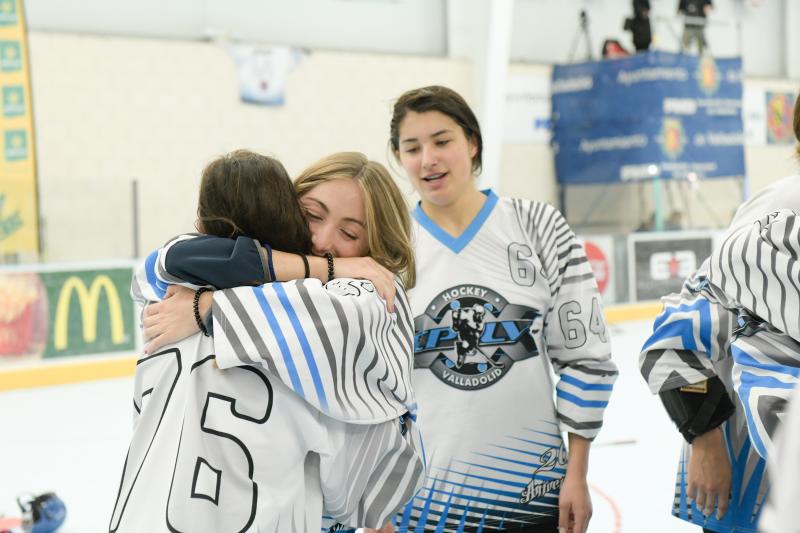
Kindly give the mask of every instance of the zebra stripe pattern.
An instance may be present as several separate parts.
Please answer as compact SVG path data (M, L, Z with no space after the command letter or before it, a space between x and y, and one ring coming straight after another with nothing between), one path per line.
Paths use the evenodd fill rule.
M800 247L800 219L791 209L779 209L749 224L729 232L723 243L712 255L709 279L744 309L741 319L741 327L731 349L735 364L733 372L735 387L744 407L751 438L758 453L764 457L769 453L772 436L800 374Z
M346 422L369 424L395 419L407 412L416 413L416 403L411 386L413 331L410 307L402 285L397 281L396 313L389 315L371 283L362 280L336 279L323 286L318 280L307 279L284 283L273 283L255 287L243 287L215 292L213 310L215 345L220 369L252 363L265 366L300 396L327 415Z
M547 343L546 352L559 379L556 385L556 406L558 419L563 431L577 434L588 439L593 439L601 429L604 411L608 404L618 371L611 358L611 348L600 296L594 276L584 251L562 214L550 204L513 199L513 205L521 225L540 260L551 292L551 301L544 319L544 339Z
M664 310L655 320L652 334L645 344L640 355L640 370L653 394L701 382L715 376L720 378L728 391L733 391L734 385L731 379L731 369L734 365L731 355L734 333L738 327L737 318L739 311L737 305L720 290L709 283L707 278L708 266L707 260L695 274L686 280L680 293L663 297ZM731 461L731 500L728 512L718 521L715 515L706 518L688 496L688 467L692 448L684 441L676 480L673 515L701 526L722 531L734 530L755 531L759 513L766 496L769 485L765 471L765 461L753 450L748 433L748 420L742 407L738 405L734 415L721 426Z

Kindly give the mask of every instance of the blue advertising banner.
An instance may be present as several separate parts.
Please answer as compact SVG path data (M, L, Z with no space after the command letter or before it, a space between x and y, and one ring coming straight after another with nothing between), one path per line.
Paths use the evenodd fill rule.
M558 181L562 184L606 183L655 178L686 178L692 172L698 179L744 176L744 131L742 117L742 75L740 58L724 59L653 51L621 59L555 66L552 74L553 136L552 140Z

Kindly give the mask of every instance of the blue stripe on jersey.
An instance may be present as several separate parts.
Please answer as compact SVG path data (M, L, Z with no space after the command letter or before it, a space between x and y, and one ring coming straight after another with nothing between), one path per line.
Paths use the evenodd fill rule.
M284 289L281 284L274 284L270 286L273 288L285 310L299 341L312 377L316 392L319 399L322 410L327 413L329 410L326 396L319 371L313 354L307 338L296 312L292 306Z
M445 469L440 469L444 472L453 473L462 475L466 478L473 478L494 481L498 483L522 487L527 486L527 482L533 479L543 480L547 481L557 479L566 474L566 469L562 468L557 468L534 474L529 468L522 471L515 471L506 469L502 469L482 464L463 461L457 461L467 466L471 466L492 472L505 473L519 477L526 481L525 483L508 480L500 478L487 477L467 472L462 472L451 468ZM555 477L550 476L555 475Z
M759 490L762 478L765 470L766 464L765 459L757 462L751 475L751 480L742 498L743 507L749 509L755 509L757 500L759 496ZM751 524L756 526L758 517L763 508L763 504L751 519Z
M392 522L396 529L399 529L404 526L406 528L409 523L411 518L412 504L410 501L406 506L401 516L396 516ZM412 500L413 503L413 497Z
M524 429L531 432L553 437L559 440L560 441L562 440L562 436L561 434L549 433L526 427L527 428L522 428ZM552 425L557 426L557 424L547 421L542 420L541 422L547 423Z
M158 279L156 273L156 263L158 255L158 250L154 250L146 259L145 264L145 269L147 280L158 297L163 300L168 286L168 284L159 280Z
M264 295L263 291L258 287L253 287L253 291L257 300L259 303L279 346L287 370L289 374L293 390L305 400L305 394L288 345L272 310Z
M761 457L766 457L766 447L757 430L755 420L758 414L752 412L749 401L752 388L781 389L794 389L794 383L785 383L773 377L761 376L753 374L749 372L742 372L739 392L742 399L742 404L746 414L746 419L749 433L755 447Z
M681 488L680 490L679 511L679 517L685 520L689 520L688 513L688 503L686 489L687 478L686 463L682 455L679 465L679 471L678 475Z
M462 249L466 247L477 234L493 210L498 201L498 196L491 190L480 191L487 197L481 209L469 225L459 237L453 237L442 229L432 220L426 215L418 203L412 214L419 224L429 232L436 239L455 253L459 253Z
M777 363L773 364L768 364L759 361L739 347L732 344L731 350L734 360L737 364L775 373L787 374L796 377L800 376L800 368L791 366L783 365Z
M435 533L443 533L445 528L447 524L447 518L449 514L452 502L453 494L451 493L447 500L445 507L442 509L442 513L439 521L436 528Z
M589 400L584 400L575 395L566 392L559 388L556 388L556 396L570 402L582 407L603 408L607 406L609 402L605 401Z
M560 381L571 384L583 390L592 391L613 391L613 384L593 384L587 383L581 380L566 374L562 374L560 377Z
M486 497L475 496L468 496L462 493L458 494L459 498L469 501L482 501L488 504L497 504L501 505L514 504L516 508L525 509L524 504L516 505L520 495L519 491L513 491L490 488L482 484L481 485L464 483L442 479L437 479L440 483L461 489L469 489L477 491L482 495L486 495ZM511 499L511 501L501 500L489 496L505 497ZM455 488L451 488L450 491L455 491ZM443 489L440 493L446 493Z
M700 526L717 531L729 531L739 533L756 533L755 525L762 508L759 501L763 496L759 492L764 474L765 461L756 455L755 466L748 467L751 445L749 439L745 439L738 453L734 450L732 443L733 434L732 425L730 420L723 423L726 445L731 461L731 490L732 500L728 511L721 520L716 520L714 513L706 519L696 504L689 505L687 497L687 483L686 461L681 460L676 484L679 500L677 506L673 511L673 515ZM750 472L748 484L744 484L744 471Z
M426 472L428 471L427 459L425 450L424 441L424 440L421 433L417 431L417 437L419 440L420 447L423 463L425 473Z
M493 482L502 485L506 485L512 487L524 488L529 484L526 482L517 482L499 478L478 475L453 469L444 469L444 472L456 474L462 476L466 479L474 479ZM554 479L545 477L544 479ZM528 475L528 479L532 476Z
M509 436L511 439L531 444L539 445L545 448L545 449L550 448L559 444L541 442L514 436Z
M435 481L455 486L456 488L447 490L443 489L430 489L428 496L432 498L434 494L443 496L455 493L462 501L475 504L482 504L485 508L485 512L500 515L510 510L517 511L532 511L531 507L527 504L519 502L519 494L515 493L509 493L514 500L499 500L496 498L483 497L478 495L467 495L456 491L464 488L480 490L482 492L497 493L502 496L502 492L489 490L479 486L474 486L435 479ZM434 499L432 502L438 505L443 505L443 500ZM488 509L489 505L494 508Z
M520 477L526 479L531 479L531 469L525 469L521 471L500 468L472 462L462 461L458 461L466 465L484 469L496 472L503 473Z
M494 447L508 451L514 452L525 455L533 456L538 458L542 456L542 453L538 453L534 451L526 450L518 448L515 448L508 446L493 444Z
M694 311L698 312L700 323L700 339L705 349L705 353L709 356L711 355L711 335L712 325L709 300L701 298L691 304L684 304L677 307L666 307L654 322L653 333L644 345L641 351L645 351L656 342L673 337L680 337L683 344L682 349L698 350L694 338L694 320L690 318L681 319L667 325L662 328L662 324L673 314Z

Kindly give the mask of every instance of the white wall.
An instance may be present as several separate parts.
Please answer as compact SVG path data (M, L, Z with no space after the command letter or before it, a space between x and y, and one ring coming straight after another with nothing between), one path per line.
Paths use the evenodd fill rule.
M240 104L236 68L224 49L211 43L31 32L30 39L40 185L48 260L75 260L129 257L132 251L131 179L139 180L140 208L140 254L161 244L168 237L192 228L200 171L212 157L243 146L280 157L292 175L324 154L340 150L358 150L381 162L390 163L387 145L392 100L405 90L435 82L453 87L474 104L474 82L471 65L466 61L427 57L314 51L288 77L285 107L271 108ZM499 193L554 202L559 200L551 153L547 145L503 145ZM754 191L798 168L790 147L748 147L747 168ZM637 225L639 193L634 187L626 192L607 194L598 231L628 229ZM701 185L701 193L713 203L724 222L742 197L737 185L721 182ZM597 191L588 189L570 197L569 212L577 213L596 202ZM691 196L687 208L697 210L696 226L713 225L699 198ZM549 67L515 64L510 71L516 74L549 73ZM774 89L797 90L796 82L747 80ZM413 200L409 184L400 176L398 182Z
M224 34L233 39L326 49L444 56L446 52L445 0L124 0L83 0L66 2L62 0L25 0L29 28L36 30L65 31L83 33L187 39L197 39Z
M140 248L143 254L172 235L192 228L200 171L210 159L229 150L245 147L278 156L292 175L324 154L341 150L359 150L382 162L387 160L388 127L393 99L406 89L433 83L447 84L470 98L470 68L465 62L433 58L347 53L315 52L305 58L288 79L286 105L278 109L240 104L235 66L223 48L205 43L32 32L30 36L32 78L38 146L39 176L46 227L58 227L73 240L44 235L47 242L58 245L46 259L57 260L79 259L102 248L110 256L118 256L117 238L127 238L130 232L114 229L119 217L119 202L107 209L109 182L118 182L120 194L128 194L130 178L139 179L142 215ZM86 252L83 236L87 223L76 223L72 215L77 204L84 213L86 198L92 198L95 211L101 211L93 223L109 229L106 239L93 243L92 252ZM64 181L76 185L69 195L56 194Z
M491 0L202 0L81 0L25 0L30 29L40 30L185 39L196 39L223 34L232 38L274 44L283 44L320 49L424 55L465 59L473 57L474 44L485 32L487 7ZM579 27L578 14L584 8L589 17L592 52L597 56L604 38L616 38L631 47L631 35L622 29L623 20L631 11L631 0L515 0L510 57L516 61L546 64L566 62ZM800 13L794 5L798 0L715 0L707 35L715 55L742 55L746 75L780 77L787 75L787 52L797 40L792 35L800 23ZM682 23L676 16L677 0L651 0L653 21L654 47L676 51ZM585 44L579 40L576 57L585 57Z

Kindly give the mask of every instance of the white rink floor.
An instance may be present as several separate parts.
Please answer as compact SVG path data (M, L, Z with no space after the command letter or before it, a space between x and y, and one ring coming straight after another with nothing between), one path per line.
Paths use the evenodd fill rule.
M16 515L15 497L22 492L55 491L66 503L69 515L61 533L85 533L106 531L130 435L132 378L0 393L0 514ZM638 351L649 331L650 322L637 322L612 327L614 355L621 372L607 414L604 428L593 447L590 476L595 514L589 529L590 533L697 533L701 530L669 516L680 437L667 418L657 398L650 395L638 372L637 361Z

